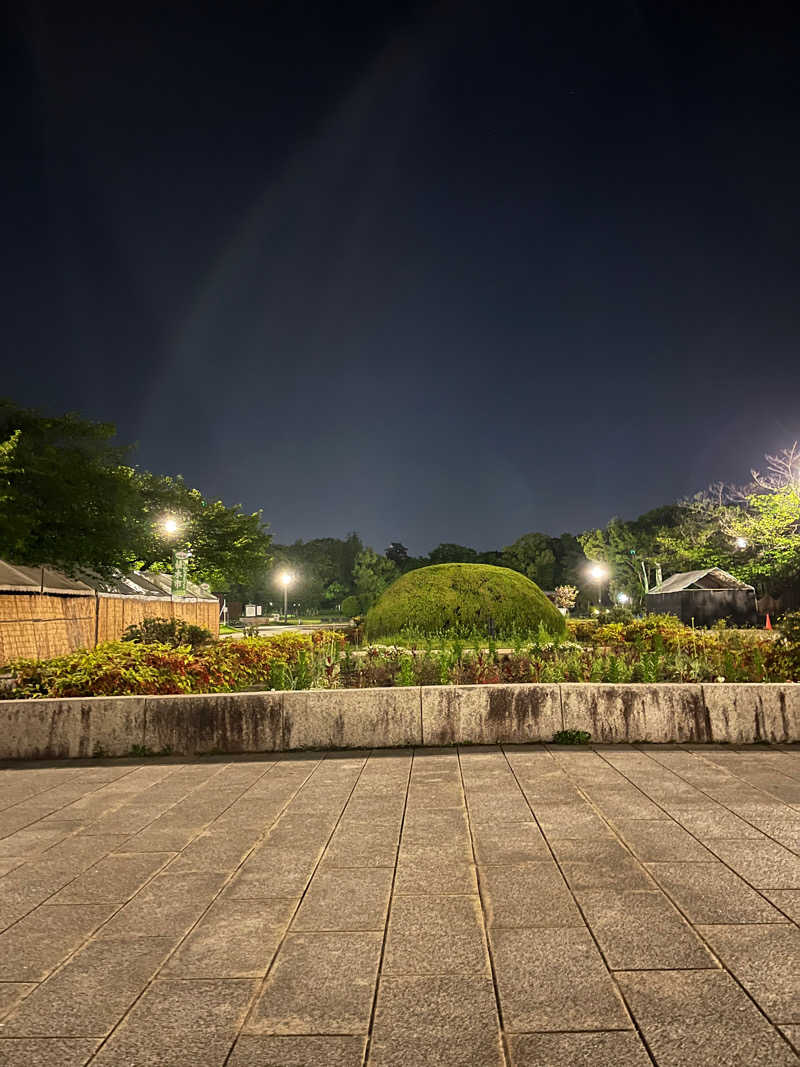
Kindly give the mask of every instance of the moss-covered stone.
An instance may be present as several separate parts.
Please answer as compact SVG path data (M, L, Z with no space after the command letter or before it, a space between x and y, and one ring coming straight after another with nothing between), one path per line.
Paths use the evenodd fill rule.
M454 563L430 566L408 572L391 585L367 614L366 633L372 639L412 629L425 635L451 629L464 634L476 631L486 633L492 626L498 635L539 629L540 624L551 634L564 634L565 620L534 582L516 571L491 565Z

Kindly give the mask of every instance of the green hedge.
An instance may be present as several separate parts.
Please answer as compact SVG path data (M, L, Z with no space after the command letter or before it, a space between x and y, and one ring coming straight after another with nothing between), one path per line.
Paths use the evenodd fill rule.
M566 626L562 615L531 580L516 571L491 565L454 563L430 566L408 572L391 585L367 614L366 633L369 640L410 630L424 635L448 631L464 634L488 632L492 624L497 635L535 631L541 626L551 634L565 634Z

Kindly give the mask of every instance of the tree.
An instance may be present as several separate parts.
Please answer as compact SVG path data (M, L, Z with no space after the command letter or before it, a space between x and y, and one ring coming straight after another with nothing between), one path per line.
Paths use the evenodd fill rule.
M21 564L50 565L74 573L82 569L108 576L115 571L151 567L169 571L174 547L190 548L189 575L222 590L233 584L256 582L269 564L271 539L258 512L249 515L218 500L209 500L178 478L155 475L129 465L129 450L112 445L114 427L69 415L52 418L3 402L0 406L0 556ZM178 527L173 539L165 533L164 518L174 517Z
M551 544L551 538L542 533L530 533L523 536L502 551L507 566L524 574L543 589L551 589L555 586L556 570L556 557Z
M377 554L371 548L366 548L357 557L353 573L355 589L363 610L368 610L381 594L399 575L399 569L393 561Z
M80 569L90 569L106 575L127 562L131 535L127 517L138 510L139 496L131 468L126 466L127 450L111 444L116 432L112 425L82 419L72 413L54 418L0 400L0 557L25 565L50 565L72 573Z
M451 543L441 543L429 553L428 565L450 563L474 563L478 561L478 554L475 549Z

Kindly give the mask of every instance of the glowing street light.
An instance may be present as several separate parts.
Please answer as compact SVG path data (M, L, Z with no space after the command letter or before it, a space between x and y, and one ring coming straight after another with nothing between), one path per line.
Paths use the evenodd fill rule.
M598 589L598 604L602 604L602 585L608 573L607 569L603 564L595 563L589 570L589 576L597 583Z
M288 608L287 600L288 596L288 588L293 579L292 572L286 571L279 576L279 582L283 585L284 593L284 622L287 622Z
M163 520L162 525L164 532L169 535L173 535L178 532L179 526L178 522L173 516L168 516Z
M630 596L624 592L620 592L617 596L617 600L619 604L624 605L628 604L630 601Z
M742 537L737 537L735 540L736 547L742 550L748 548L748 542L746 538Z

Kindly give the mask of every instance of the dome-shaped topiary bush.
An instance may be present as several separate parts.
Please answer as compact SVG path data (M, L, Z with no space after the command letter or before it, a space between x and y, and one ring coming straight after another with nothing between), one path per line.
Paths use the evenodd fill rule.
M426 635L448 630L464 634L475 632L487 633L492 626L498 636L515 632L537 630L541 624L551 634L565 634L565 619L534 582L516 571L490 565L453 563L429 566L406 573L387 588L366 616L366 635L371 639L411 630Z

